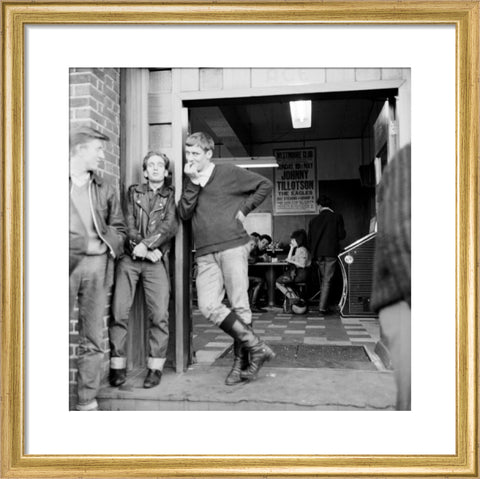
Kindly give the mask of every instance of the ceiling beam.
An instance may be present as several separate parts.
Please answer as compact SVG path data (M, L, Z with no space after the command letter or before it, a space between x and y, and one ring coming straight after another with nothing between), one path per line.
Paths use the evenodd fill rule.
M247 155L253 155L252 149L251 128L252 127L241 120L248 117L248 114L245 107L237 105L233 107L220 106L220 109L224 117L229 124L244 147L248 151Z
M221 139L221 156L225 156L225 148L232 156L237 157L250 156L243 144L238 137L234 129L232 128L219 107L197 107L193 109L195 116L205 123L217 139Z

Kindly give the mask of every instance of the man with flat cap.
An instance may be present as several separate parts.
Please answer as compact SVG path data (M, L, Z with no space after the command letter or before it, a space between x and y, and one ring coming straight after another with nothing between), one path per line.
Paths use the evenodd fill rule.
M104 353L104 318L108 292L113 280L114 261L123 254L123 247L126 236L126 227L115 187L96 173L99 161L104 159L104 143L110 139L99 131L89 127L83 127L72 130L70 137L70 200L69 243L69 302L70 318L72 318L75 302L78 297L78 319L79 341L77 353L78 381L78 397L77 410L86 411L99 410L96 398L100 383Z

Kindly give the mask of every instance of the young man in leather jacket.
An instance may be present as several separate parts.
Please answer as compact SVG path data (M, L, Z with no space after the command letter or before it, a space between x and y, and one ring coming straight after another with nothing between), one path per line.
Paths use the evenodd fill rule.
M78 382L78 410L98 410L96 397L100 383L103 358L105 353L103 345L103 321L109 288L112 286L114 261L122 254L126 233L126 227L115 187L95 173L99 161L104 159L104 142L110 139L98 131L88 127L72 130L70 137L70 195L69 250L69 304L71 317L78 296L78 327L80 338L77 352Z
M166 185L165 179L168 175L169 158L160 152L150 151L143 160L143 172L147 182L141 185L132 185L128 190L126 219L128 228L128 237L126 246L127 254L120 260L116 273L116 283L113 301L113 320L109 329L111 349L110 370L110 384L116 388L126 381L126 349L129 313L133 302L138 281L142 281L147 308L149 356L147 362L148 372L143 385L146 389L157 386L160 382L166 357L169 333L168 309L170 294L170 283L168 266L170 243L176 233L178 226L174 196L174 187Z

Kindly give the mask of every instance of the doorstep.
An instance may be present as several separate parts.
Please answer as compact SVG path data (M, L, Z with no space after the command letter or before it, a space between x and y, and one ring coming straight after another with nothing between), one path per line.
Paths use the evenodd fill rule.
M128 410L170 411L177 410L206 411L287 410L395 410L395 385L392 371L373 371L338 369L287 368L263 366L257 380L233 386L226 386L223 381L231 368L206 365L194 365L182 374L169 369L165 371L160 385L150 389L143 389L144 370L130 373L127 382L121 388L103 387L97 397L101 409L113 411Z

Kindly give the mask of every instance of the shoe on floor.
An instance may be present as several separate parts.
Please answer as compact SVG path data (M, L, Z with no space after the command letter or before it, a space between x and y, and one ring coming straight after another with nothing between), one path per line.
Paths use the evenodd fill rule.
M257 313L264 313L268 312L267 310L259 307L260 306L254 305L251 307L251 311Z
M156 386L160 384L161 379L162 375L162 371L155 369L148 369L148 373L145 379L144 384L144 388L151 388Z
M111 386L114 387L118 387L125 383L126 379L126 369L122 368L124 369L110 369L109 380Z

